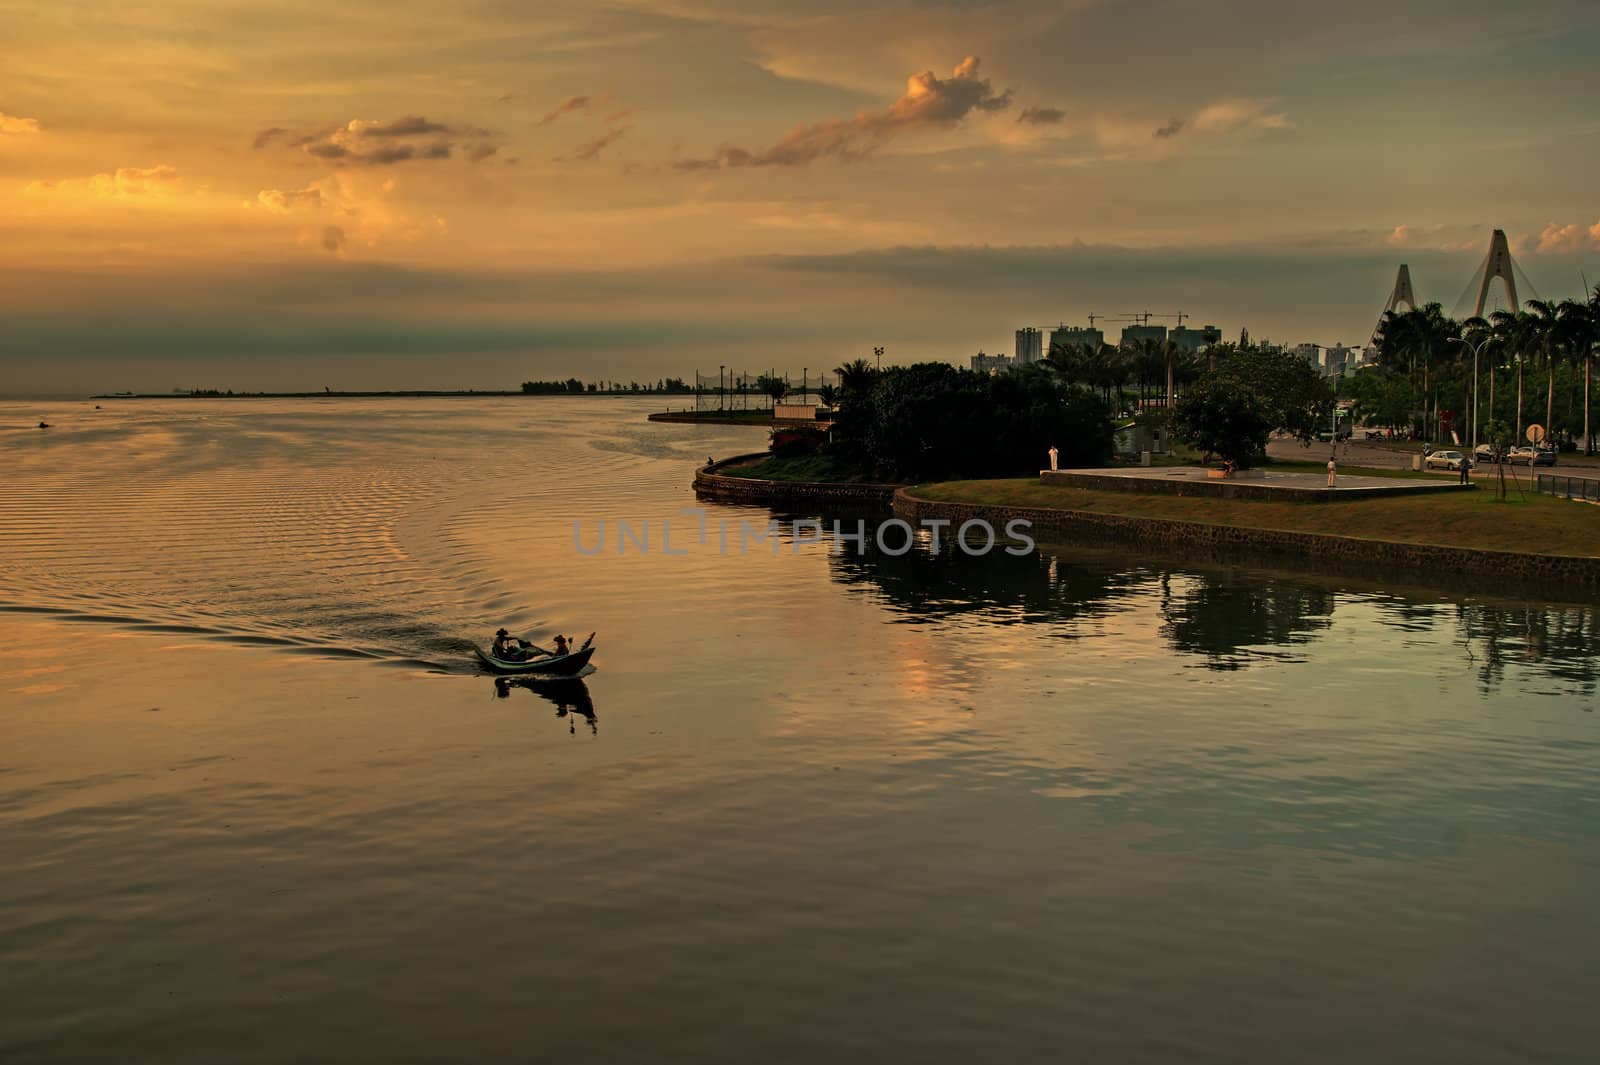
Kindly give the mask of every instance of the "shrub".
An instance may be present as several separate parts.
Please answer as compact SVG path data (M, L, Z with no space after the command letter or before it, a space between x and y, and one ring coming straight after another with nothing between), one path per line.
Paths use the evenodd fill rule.
M799 457L816 453L826 441L825 433L817 429L797 427L775 428L771 434L769 449L774 456L785 458Z

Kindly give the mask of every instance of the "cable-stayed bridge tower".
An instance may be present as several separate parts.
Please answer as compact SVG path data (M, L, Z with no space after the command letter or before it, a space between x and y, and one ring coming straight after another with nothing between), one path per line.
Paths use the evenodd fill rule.
M1517 269L1512 257L1504 230L1496 229L1493 233L1488 253L1478 272L1481 276L1473 313L1473 317L1481 317L1490 291L1490 282L1497 277L1503 281L1507 293L1509 308L1514 311L1520 307L1515 273Z
M1373 333L1371 342L1375 347L1382 340L1384 320L1391 312L1395 312L1403 302L1409 310L1415 310L1417 307L1408 265L1403 263L1399 267L1394 285L1383 312L1381 313Z

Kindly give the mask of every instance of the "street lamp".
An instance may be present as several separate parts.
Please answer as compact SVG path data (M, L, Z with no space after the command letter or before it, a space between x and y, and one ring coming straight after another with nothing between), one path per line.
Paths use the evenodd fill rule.
M1476 345L1462 337L1452 337L1448 339L1463 344L1473 352L1473 379L1471 433L1470 448L1475 449L1478 442L1478 418L1479 412L1478 381L1479 377L1478 368L1480 351L1494 338L1487 335Z

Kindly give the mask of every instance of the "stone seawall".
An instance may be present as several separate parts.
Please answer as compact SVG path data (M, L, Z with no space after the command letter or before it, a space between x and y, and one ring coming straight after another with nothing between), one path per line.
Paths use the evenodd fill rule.
M983 519L998 530L1014 519L1029 520L1036 540L1097 540L1129 544L1198 546L1224 555L1243 554L1297 559L1314 564L1314 568L1369 574L1376 568L1392 572L1405 572L1427 584L1431 573L1457 581L1462 578L1482 579L1486 585L1538 590L1564 600L1587 599L1600 593L1600 558L1528 554L1369 540L1334 535L1246 528L1195 522L1105 514L1096 512L944 502L918 498L903 489L893 494L893 514L912 523L925 519L945 519L954 526L971 519Z
M698 498L719 502L782 507L793 504L817 504L855 507L868 506L888 509L897 490L904 486L898 484L783 481L733 476L720 472L730 467L762 460L771 456L766 451L736 456L696 470L694 488Z

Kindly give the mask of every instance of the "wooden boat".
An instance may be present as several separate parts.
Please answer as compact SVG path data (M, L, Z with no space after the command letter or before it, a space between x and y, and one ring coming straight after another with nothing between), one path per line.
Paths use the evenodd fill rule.
M596 649L592 644L565 655L544 655L529 659L512 661L498 658L480 646L473 645L478 658L491 672L510 675L538 675L567 677L579 673L589 662Z
M579 673L587 666L596 649L593 645L594 633L591 633L580 647L564 655L540 655L529 659L508 660L499 658L475 644L474 651L482 663L491 671L500 674L558 677L569 677Z

